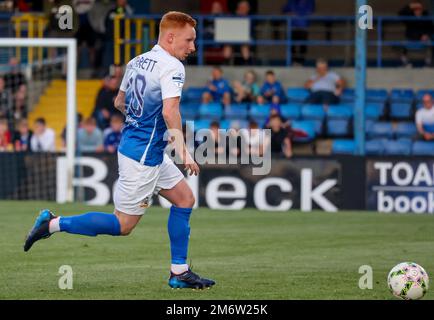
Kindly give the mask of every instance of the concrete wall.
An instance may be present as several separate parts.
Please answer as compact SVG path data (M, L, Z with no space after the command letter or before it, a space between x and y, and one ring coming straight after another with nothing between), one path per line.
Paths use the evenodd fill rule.
M420 69L389 68L381 69L373 68L368 70L367 79L367 86L371 88L384 88L388 89L395 88L413 88L414 90L430 88L434 90L434 68ZM238 67L223 67L224 77L231 81L237 79L241 80L245 71L252 69L258 74L259 83L263 82L265 71L271 69L276 73L278 79L282 82L285 87L298 87L302 86L309 76L313 74L314 68L291 67L293 68L277 67L270 68L268 67L256 67L252 68ZM186 68L186 87L191 86L204 86L210 76L212 67L197 67L191 66ZM347 83L347 87L354 87L354 68L337 68L332 70L343 76Z

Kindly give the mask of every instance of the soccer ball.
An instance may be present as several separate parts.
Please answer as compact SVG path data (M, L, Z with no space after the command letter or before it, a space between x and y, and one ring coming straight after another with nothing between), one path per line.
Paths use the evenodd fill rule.
M428 289L429 281L429 277L424 268L417 264L412 262L404 262L395 266L389 273L387 281L388 281L388 286L393 295L399 298L406 300L414 300L421 299L425 294Z

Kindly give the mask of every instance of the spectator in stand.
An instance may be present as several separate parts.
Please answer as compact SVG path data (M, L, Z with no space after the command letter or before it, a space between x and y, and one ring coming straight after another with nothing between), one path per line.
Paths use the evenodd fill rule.
M10 151L11 149L11 134L8 128L8 122L6 118L0 118L0 151Z
M31 140L33 133L30 129L28 124L28 120L26 119L20 119L17 126L17 130L14 134L13 142L15 151L20 152L27 152L31 151L30 144L31 144Z
M78 131L78 130L83 127L83 117L81 113L77 113L76 124L77 126L77 130L76 135ZM61 135L62 143L63 148L65 148L67 144L66 145L67 136L66 138L67 132L67 127L66 125L62 131Z
M17 91L14 96L13 117L16 121L27 117L27 103L26 105L27 99L27 87L23 84L22 84Z
M101 152L104 150L103 139L103 134L101 130L97 126L96 120L90 116L89 118L85 119L83 123L83 128L78 129L77 140L77 147L80 152Z
M306 103L315 104L332 105L340 103L340 97L343 91L345 84L344 80L337 74L328 70L328 64L326 60L322 59L318 59L316 63L316 73L310 77L305 84L305 88L309 89L311 92L305 101Z
M93 70L96 62L95 59L96 49L95 45L97 40L97 35L93 28L92 28L88 14L94 5L96 0L86 0L84 1L73 1L74 10L78 15L79 22L78 25L78 29L75 35L77 41L78 57L80 58L85 47L86 47L88 52L89 65Z
M243 142L242 145L245 148L241 151L245 154L255 156L263 156L266 149L269 145L270 141L266 139L266 137L263 133L262 129L259 128L258 123L254 121L250 121L249 126L249 130L241 130L241 137Z
M4 77L0 77L0 117L6 117L6 118L10 116L12 108L12 94L10 90L5 88L5 82L3 78Z
M281 112L281 110L278 96L273 96L273 99L271 104L270 105L270 111L269 115L266 120L264 126L264 128L270 128L270 123L271 117L275 116L276 115L280 117L283 124L286 124L286 120L282 117Z
M122 65L112 65L110 68L110 76L111 76L117 79L119 84L121 83L124 73L124 69Z
M120 113L114 106L114 101L117 95L119 88L120 83L118 78L112 76L105 78L103 86L99 91L97 95L95 106L92 116L96 119L99 128L104 129L110 126L110 119L112 115L116 113Z
M209 100L210 97L205 97L210 94L212 102L223 102L223 98L225 95L231 97L231 89L228 81L223 78L223 71L220 67L216 66L212 70L212 75L210 80L208 81L207 86L208 90L202 95L202 100Z
M104 150L110 153L116 153L121 140L122 134L122 130L124 121L123 117L117 114L114 114L111 118L110 126L110 130L105 137L104 142Z
M429 94L425 94L422 99L423 107L416 112L415 119L417 129L422 138L427 141L431 141L434 140L434 109L432 96Z
M217 158L219 154L223 154L225 153L225 149L220 145L222 138L220 132L219 134L220 127L219 122L215 121L213 121L210 126L211 136L211 138L214 142L214 153Z
M294 41L306 41L308 38L308 32L307 30L309 23L306 17L314 13L315 9L315 0L288 0L282 10L282 13L292 16L291 23L291 39ZM293 45L291 49L293 57L293 62L300 65L304 64L305 60L305 55L307 51L307 45Z
M236 80L233 82L234 94L234 100L238 103L250 103L255 101L260 92L259 86L256 82L256 74L253 70L249 70L244 74L244 78L243 82Z
M232 65L252 65L253 63L252 50L248 44L243 44L241 45L232 46L230 45L225 45L223 49L223 55L225 60L225 64ZM244 18L248 18L251 10L249 1L241 1L237 3L235 14L236 17ZM252 28L253 22L251 19L251 30Z
M3 76L5 83L5 88L7 89L11 89L13 94L15 94L18 89L19 89L21 85L26 85L26 80L24 74L21 72L19 62L17 58L15 57L11 57L8 64L10 71Z
M279 157L284 156L289 159L292 155L292 148L291 141L288 135L288 131L285 127L283 122L281 118L278 114L275 114L270 117L269 122L269 126L271 130L271 143L270 141L272 157L273 156Z
M116 15L120 14L129 15L133 15L133 9L128 4L128 0L116 0L115 4L112 8L107 14L105 20L105 36L104 45L103 66L108 69L110 65L114 63L114 55L113 51L114 43L114 19ZM123 35L124 31L123 25L122 23L120 29L120 34Z
M277 80L275 75L273 71L269 70L268 72L267 70L265 77L265 81L260 91L261 95L264 97L267 102L271 102L273 98L273 96L278 96L281 103L285 103L286 101L286 96L283 88L280 82L278 81Z
M257 96L256 100L256 104L259 105L268 105L267 101L265 99L262 95L258 95L260 96Z
M56 149L55 140L56 136L54 130L46 126L46 122L44 118L39 118L35 120L33 134L30 141L31 150L34 152L54 152Z
M404 66L411 66L407 55L408 53L408 49L414 48L418 49L425 48L425 66L432 66L432 58L431 37L434 31L432 20L423 20L415 19L417 20L406 21L404 22L406 26L406 37L408 41L413 41L420 42L417 46L411 45L404 48L401 56L401 60ZM408 17L424 18L429 17L427 10L425 10L421 1L413 0L410 3L401 9L398 14L401 16Z

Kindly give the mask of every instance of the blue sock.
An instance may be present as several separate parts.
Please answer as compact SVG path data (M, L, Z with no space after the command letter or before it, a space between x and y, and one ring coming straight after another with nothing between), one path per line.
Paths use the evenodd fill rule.
M170 213L168 221L168 231L170 240L171 254L171 264L186 264L190 232L190 228L189 221L192 210L191 208L181 208L173 206L170 209Z
M99 234L104 234L116 236L120 235L121 231L120 224L117 217L113 214L104 213L98 212L91 212L76 216L71 216L67 217L61 216L59 222L60 230L68 233L85 235L90 236L96 236Z

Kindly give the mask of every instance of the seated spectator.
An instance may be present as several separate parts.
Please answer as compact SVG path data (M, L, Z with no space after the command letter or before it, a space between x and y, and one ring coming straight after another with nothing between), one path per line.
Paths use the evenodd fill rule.
M274 96L278 96L281 103L285 103L286 101L286 96L283 88L280 82L276 80L276 76L272 70L268 70L270 71L267 71L265 77L265 81L260 91L261 95L264 97L267 102L271 102L273 97Z
M309 80L305 84L305 88L309 89L312 93L306 98L306 103L315 104L321 104L328 105L339 104L341 95L343 91L344 87L344 80L337 74L328 70L328 65L327 61L323 59L318 59L316 65L316 74L312 75Z
M265 135L263 135L262 129L259 128L258 124L254 121L250 121L249 126L249 130L241 130L241 137L243 142L242 145L245 148L241 151L247 155L256 156L263 156L265 151L270 142L265 139Z
M258 95L260 96L257 96L256 100L256 104L259 105L266 105L268 104L264 97L262 95Z
M110 130L105 137L104 142L104 150L110 153L116 153L121 140L122 134L122 130L124 121L123 117L117 114L114 114L111 119L110 126Z
M21 85L26 85L26 80L24 74L21 72L19 62L17 58L12 56L9 60L9 64L10 71L4 75L5 87L5 88L10 89L11 89L13 94L18 90Z
M0 77L0 117L9 117L10 114L12 109L12 94L10 90L5 88L5 82L3 78L4 77Z
M211 78L207 84L208 91L203 94L202 99L209 99L209 97L203 97L207 95L210 95L213 102L222 102L224 95L231 96L231 89L228 81L223 78L223 71L220 67L216 66L212 70L212 74Z
M96 98L95 107L92 115L96 120L99 128L104 129L109 127L112 114L116 113L120 113L114 106L114 101L117 95L120 83L118 79L114 76L110 76L104 80L103 87L99 91Z
M415 117L416 126L419 133L424 140L429 141L434 140L434 113L433 100L431 94L425 94L422 99L423 104L423 108L417 110Z
M285 126L287 125L286 120L283 116L282 118L280 104L276 100L278 99L276 95L274 98L275 101L270 105L270 113L268 117L265 122L264 128L270 128L270 121L273 116L279 116L282 122L282 125Z
M104 24L105 28L104 39L103 62L103 67L108 69L110 65L114 63L114 55L113 51L114 41L114 24L115 16L121 14L128 15L132 15L134 12L133 8L129 5L127 0L116 0L114 5L112 7L107 13L105 17ZM123 22L120 25L120 34L123 35L125 31Z
M285 157L290 158L292 155L291 141L288 135L288 132L284 125L284 124L280 116L275 114L270 117L269 124L271 131L271 150L272 156L277 156L279 157L284 155Z
M76 123L77 127L77 130L83 127L83 117L81 113L77 113ZM66 125L62 131L61 135L62 143L63 148L65 148L67 144L66 143L67 137L66 139L67 131L67 127Z
M55 141L56 136L54 130L46 126L46 122L44 118L39 118L35 120L33 134L30 141L31 151L36 152L48 152L46 151L54 152L56 148Z
M3 118L0 118L0 151L7 151L11 150L11 134L8 128L8 123L7 119Z
M233 82L234 94L234 98L235 102L240 103L250 103L255 101L257 96L259 95L260 91L259 87L256 82L256 75L254 71L250 70L245 73L243 82L236 80Z
M221 154L224 154L225 152L224 148L221 145L220 147L221 140L221 136L219 132L220 126L218 122L217 121L213 121L210 126L211 138L214 144L214 156L217 157Z
M16 121L20 121L19 120L27 117L27 87L24 85L20 85L18 89L15 93L14 96L13 117Z
M432 58L431 37L434 31L433 25L432 21L428 20L417 20L406 21L404 22L406 27L406 37L408 41L413 41L420 42L420 45L424 46L425 52L425 66L432 66ZM424 18L429 16L427 10L425 10L421 1L416 0L412 0L410 3L401 9L398 14L401 16L409 17ZM409 47L404 47L402 53L401 60L404 66L410 66L409 60L407 55L409 50L413 45L407 46ZM417 49L420 49L420 46L417 46Z
M14 134L13 142L15 151L20 152L24 152L31 151L30 144L31 144L31 140L33 133L29 128L28 121L27 119L21 119L18 123L17 130Z
M84 120L82 128L78 129L77 140L77 147L80 152L101 152L104 150L103 139L103 134L101 130L97 126L96 120L91 117Z

